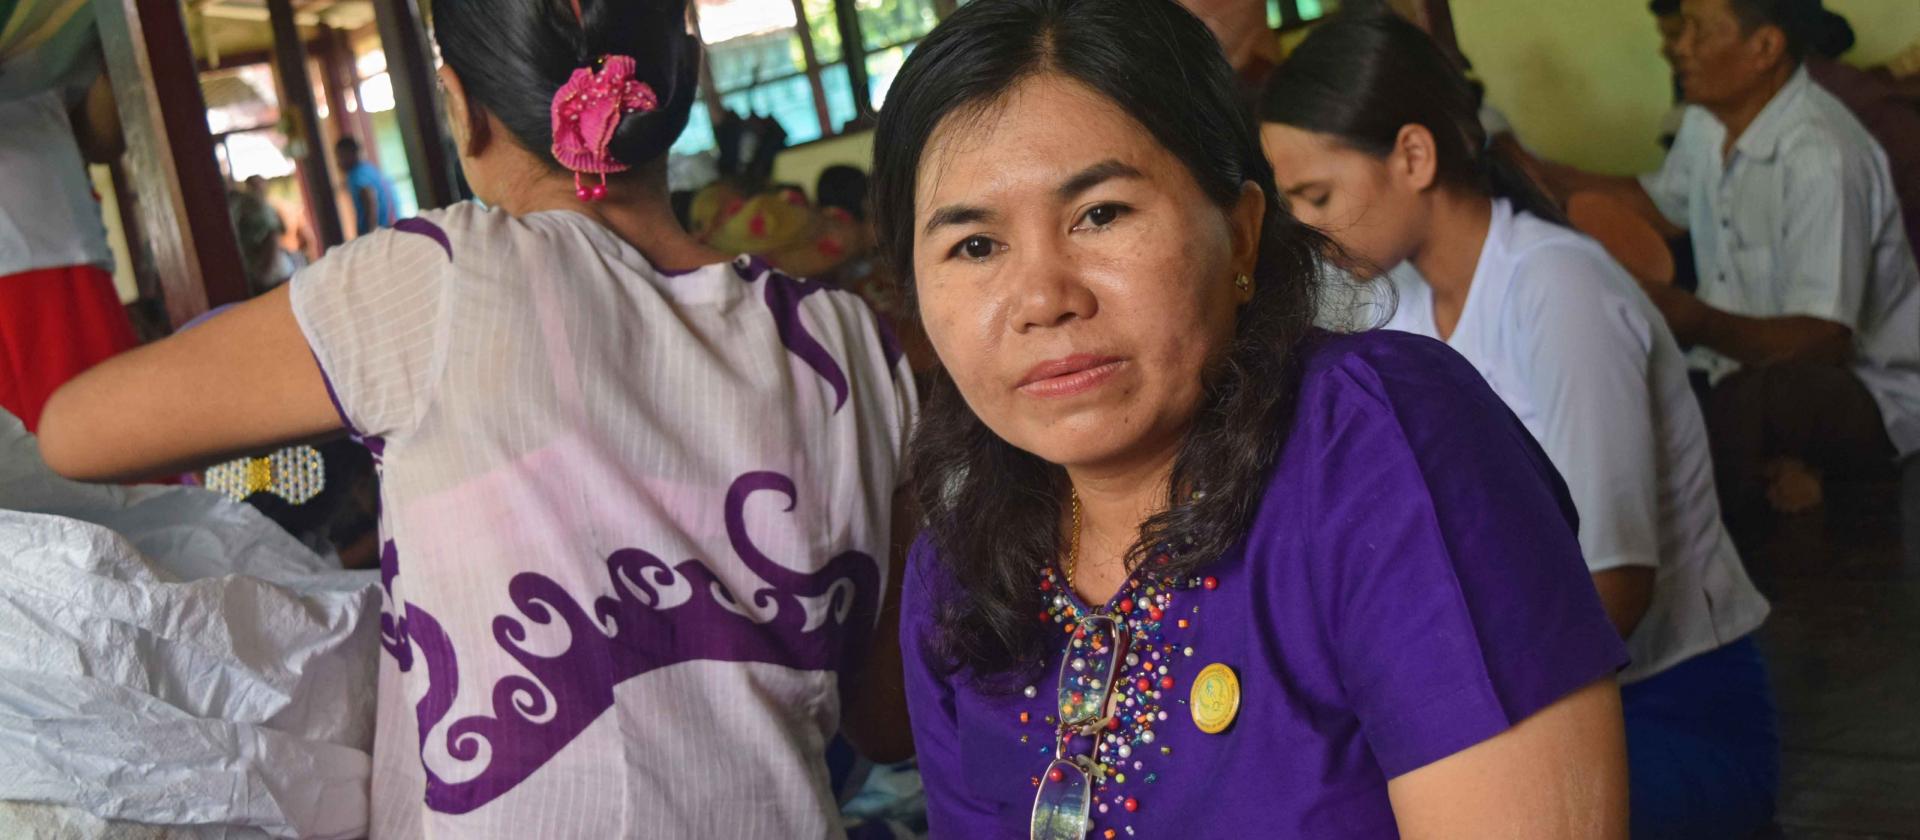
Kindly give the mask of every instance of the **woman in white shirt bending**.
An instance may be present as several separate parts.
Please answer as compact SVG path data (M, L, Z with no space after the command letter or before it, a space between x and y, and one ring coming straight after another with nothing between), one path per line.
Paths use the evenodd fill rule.
M1394 17L1368 17L1331 21L1308 38L1276 73L1260 102L1263 140L1297 216L1328 231L1375 286L1391 283L1398 302L1385 326L1442 339L1470 360L1541 443L1567 482L1580 516L1580 541L1609 614L1628 643L1634 660L1621 676L1628 731L1634 837L1745 837L1771 819L1777 774L1777 739L1763 662L1750 636L1768 613L1721 523L1703 420L1687 381L1684 357L1660 316L1633 281L1598 245L1556 222L1560 214L1516 169L1490 151L1465 80L1423 32Z

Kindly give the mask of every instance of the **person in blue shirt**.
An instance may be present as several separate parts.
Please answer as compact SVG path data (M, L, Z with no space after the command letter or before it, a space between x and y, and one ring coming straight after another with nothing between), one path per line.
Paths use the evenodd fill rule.
M355 235L365 235L379 228L391 226L396 220L396 202L392 184L376 165L363 159L359 142L354 137L343 137L335 146L336 158L346 180L346 185L351 196L355 213Z

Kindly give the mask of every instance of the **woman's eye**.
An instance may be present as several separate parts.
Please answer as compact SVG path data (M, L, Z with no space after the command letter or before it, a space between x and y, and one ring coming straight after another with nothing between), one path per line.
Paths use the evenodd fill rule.
M983 260L993 255L995 249L993 240L983 236L973 236L962 241L955 249L954 254L975 260Z
M1095 228L1105 228L1117 221L1125 214L1127 208L1121 205L1113 204L1103 204L1094 207L1087 211L1083 218L1083 226Z

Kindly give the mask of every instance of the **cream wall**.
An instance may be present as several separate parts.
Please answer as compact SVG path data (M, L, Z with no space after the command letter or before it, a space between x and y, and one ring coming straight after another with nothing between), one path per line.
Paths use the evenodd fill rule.
M1644 0L1453 0L1452 7L1460 44L1489 88L1489 100L1509 116L1523 141L1543 155L1596 170L1624 174L1656 168L1663 154L1654 140L1670 99L1668 70L1657 54L1657 36ZM1850 18L1860 41L1847 60L1863 64L1883 63L1920 39L1920 3L1915 0L1827 0L1828 7Z
M110 168L103 165L94 164L88 166L88 172L95 194L100 197L102 218L107 234L108 244L114 260L113 278L116 291L122 304L130 304L138 299L138 290L126 237L123 220L119 210L117 194L113 187Z
M789 183L799 185L811 196L819 173L830 166L840 164L852 165L864 170L871 170L872 144L872 131L866 131L782 151L776 158L772 176L773 183Z

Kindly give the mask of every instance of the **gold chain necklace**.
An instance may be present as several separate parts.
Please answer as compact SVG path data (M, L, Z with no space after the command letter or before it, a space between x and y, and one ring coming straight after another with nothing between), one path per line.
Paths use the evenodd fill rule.
M1073 589L1073 580L1081 543L1081 504L1077 494L1077 490L1070 490L1072 525L1069 550L1064 570L1065 585L1070 593Z

